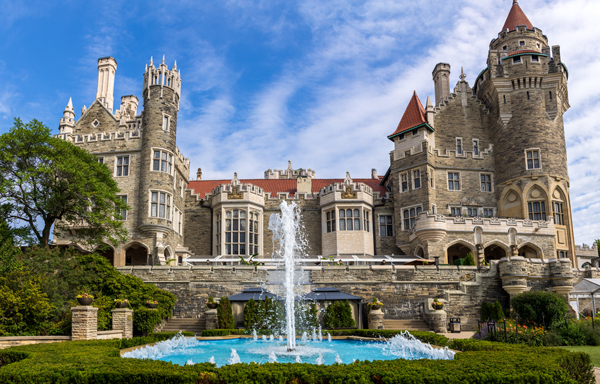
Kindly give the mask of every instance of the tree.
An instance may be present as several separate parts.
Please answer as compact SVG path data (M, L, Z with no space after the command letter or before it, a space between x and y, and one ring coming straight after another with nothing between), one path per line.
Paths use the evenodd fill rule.
M529 291L517 295L512 298L510 303L512 308L519 317L519 321L521 324L542 326L540 325L553 325L557 323L561 323L564 319L564 315L568 313L569 307L565 298L558 296L555 292L537 291Z
M120 191L107 166L98 162L95 156L67 141L52 137L49 128L35 119L28 123L24 123L17 118L9 132L0 135L0 172L3 176L0 180L0 204L10 209L5 218L12 225L24 222L32 235L41 246L49 245L52 227L55 224L55 236L68 233L69 229L77 228L72 233L80 244L98 245L108 241L115 245L126 240L126 231L117 213L128 207L116 194Z
M230 302L228 297L221 297L217 310L218 324L219 329L235 329L235 323Z
M462 265L469 266L474 266L476 265L473 256L472 252L468 252L464 260L464 264Z

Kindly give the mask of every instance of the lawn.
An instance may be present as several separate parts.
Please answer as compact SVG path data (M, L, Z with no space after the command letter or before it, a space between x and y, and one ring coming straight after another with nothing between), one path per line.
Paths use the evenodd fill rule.
M584 352L590 355L591 359L592 362L595 367L600 367L600 346L575 346L573 347L563 347L566 349L573 352Z

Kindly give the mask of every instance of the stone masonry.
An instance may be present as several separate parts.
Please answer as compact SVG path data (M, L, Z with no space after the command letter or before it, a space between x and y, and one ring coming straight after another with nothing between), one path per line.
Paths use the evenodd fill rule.
M90 306L77 306L71 308L72 316L72 340L97 340L97 314L98 308Z
M133 337L133 310L126 308L116 308L111 311L112 313L112 330L122 330L123 332L122 338L129 338Z

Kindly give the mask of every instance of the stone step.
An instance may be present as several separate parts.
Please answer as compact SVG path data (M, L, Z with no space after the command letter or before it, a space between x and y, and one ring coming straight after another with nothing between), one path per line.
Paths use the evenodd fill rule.
M403 330L426 331L430 331L429 326L421 319L408 319L404 320L398 319L384 319L384 329L389 330Z
M206 329L206 318L170 318L162 329L165 332L184 331L198 333Z

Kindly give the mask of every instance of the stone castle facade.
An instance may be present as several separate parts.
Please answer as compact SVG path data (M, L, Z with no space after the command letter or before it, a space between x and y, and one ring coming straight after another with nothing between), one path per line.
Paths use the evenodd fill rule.
M522 256L532 259L569 259L577 266L573 232L563 117L569 107L567 86L568 72L557 46L550 46L547 36L532 25L515 0L503 29L490 43L486 65L471 86L462 72L454 89L450 89L451 65L440 62L433 70L435 103L428 97L424 107L415 92L394 132L387 137L395 145L390 153L390 167L382 177L375 170L366 178L318 179L313 169L302 169L266 170L264 178L254 179L202 180L202 170L190 181L190 163L176 147L177 119L181 86L180 70L150 61L143 75L143 111L138 114L138 98L124 95L119 109L113 112L113 88L117 62L111 57L99 59L98 89L95 101L76 119L71 100L63 115L58 136L92 152L112 170L130 210L123 213L131 241L105 252L115 265L180 264L194 260L272 254L272 240L268 226L270 215L277 212L281 200L294 201L301 207L310 255L339 256L413 255L427 259L438 257L442 263L451 263L471 252L478 264L508 256ZM69 237L62 237L57 242L69 242Z

